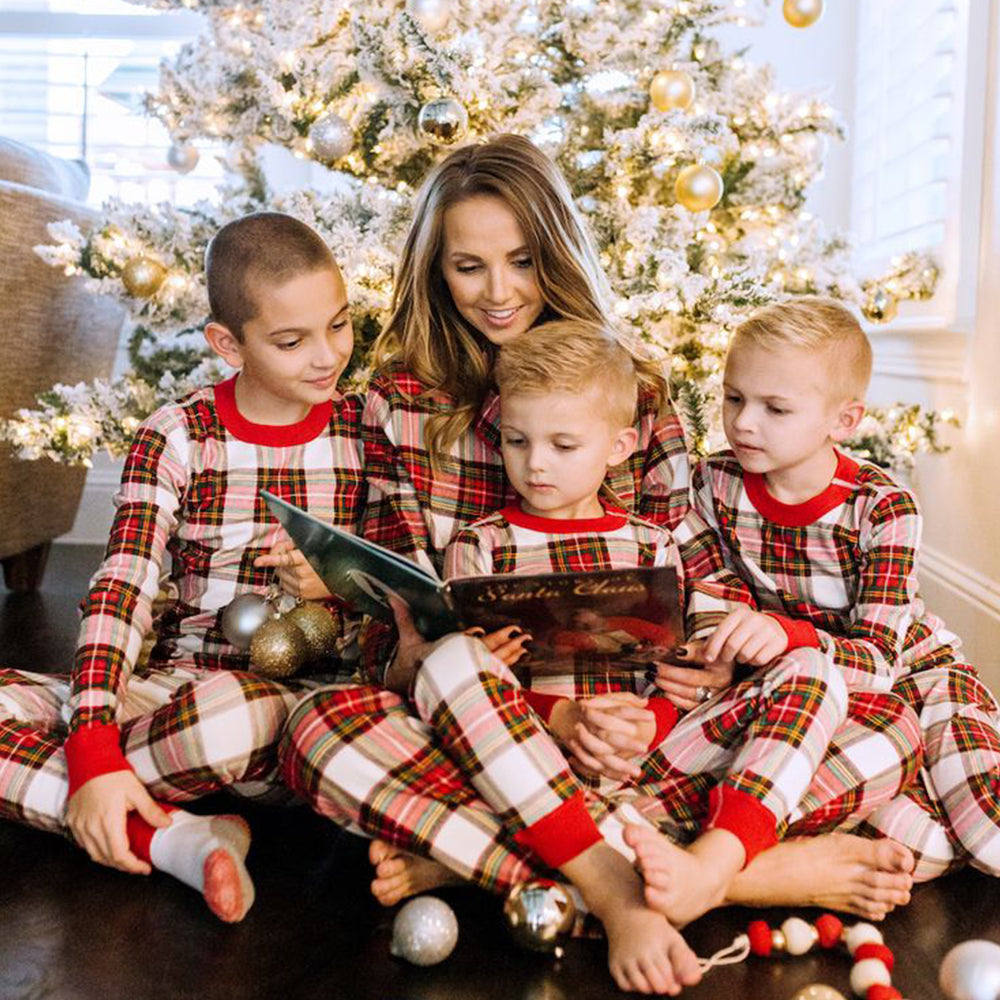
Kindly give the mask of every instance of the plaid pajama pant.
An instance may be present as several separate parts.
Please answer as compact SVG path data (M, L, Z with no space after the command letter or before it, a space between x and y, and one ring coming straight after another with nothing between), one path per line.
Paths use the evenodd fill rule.
M249 672L204 668L181 663L133 672L119 711L123 752L132 768L155 799L183 803L225 788L244 797L280 800L291 796L280 784L275 748L290 711L303 695L321 685L327 691L330 677L298 678L277 683ZM64 833L68 780L63 743L67 734L66 709L70 688L68 675L49 675L0 669L0 816L45 830Z
M910 847L917 860L915 878L922 882L967 863L989 874L1000 876L1000 713L990 692L971 668L957 662L916 670L899 680L892 690L918 714L923 733L924 761L918 782L900 798L884 806L853 827L852 832L875 837L890 837Z
M280 749L286 783L322 814L353 831L432 858L484 888L499 892L546 869L514 835L551 812L582 787L589 812L606 841L630 857L621 835L625 822L645 822L678 842L696 836L707 816L709 790L721 780L753 795L795 832L807 824L806 808L822 813L827 824L855 809L869 810L895 797L920 764L911 747L919 746L917 720L902 703L888 695L868 695L848 701L843 683L822 654L806 649L784 658L781 665L742 682L685 716L665 741L643 761L644 776L638 783L581 787L551 737L526 706L511 673L476 641L452 636L438 645L419 670L413 693L417 714L397 695L375 687L313 692L293 712Z

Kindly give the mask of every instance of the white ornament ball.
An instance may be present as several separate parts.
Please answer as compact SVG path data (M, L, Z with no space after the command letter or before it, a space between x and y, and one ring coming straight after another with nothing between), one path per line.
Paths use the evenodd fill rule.
M419 966L427 966L439 963L449 956L455 947L458 936L458 924L454 912L446 903L436 897L422 896L408 902L401 908L394 921L390 950L392 955Z
M802 28L809 27L815 23L822 17L824 10L824 0L784 0L783 7L783 15L787 23L793 27Z
M792 996L791 1000L847 1000L838 990L825 984L816 983L808 985L799 990Z
M873 925L866 923L859 923L848 928L844 940L849 953L853 956L858 947L866 943L884 944L882 933Z
M787 919L782 923L781 930L785 938L785 949L788 954L795 956L807 953L817 941L818 937L815 928L804 920L797 917L792 917Z
M442 30L447 24L451 15L451 6L448 0L407 0L406 9L423 27L427 31L433 34Z
M949 1000L996 1000L1000 995L1000 945L989 941L974 939L962 943L952 948L945 957L940 968L939 977L940 988Z
M223 634L232 645L241 650L249 650L254 635L262 624L272 617L273 609L265 597L254 593L246 593L235 598L223 611L220 624Z
M192 171L198 164L200 157L199 151L191 144L174 143L167 152L167 163L174 170L181 174L186 174Z
M865 997L869 988L874 984L891 985L891 976L885 964L880 959L870 958L855 963L851 969L850 982L852 990L860 997Z
M320 159L328 161L336 160L346 156L355 146L355 135L349 124L339 114L328 112L316 119L309 131L309 139L313 150Z
M417 124L418 132L423 136L440 145L451 145L463 138L468 128L468 114L466 108L458 101L453 98L440 98L426 103L419 112Z

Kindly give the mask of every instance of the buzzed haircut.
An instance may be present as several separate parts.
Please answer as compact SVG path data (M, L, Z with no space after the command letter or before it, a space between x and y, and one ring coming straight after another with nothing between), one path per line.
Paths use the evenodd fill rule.
M243 324L259 315L257 291L258 284L278 285L300 275L327 268L336 270L337 266L329 247L313 229L303 222L283 213L263 211L246 215L223 226L209 243L205 257L206 282L212 320L228 328L238 340L243 340Z
M766 350L778 352L789 347L820 353L829 379L829 396L863 401L870 381L872 368L872 350L867 336L853 313L839 301L821 296L802 296L766 306L758 310L736 328L731 348L743 343L752 343Z
M501 348L495 364L494 376L501 395L539 395L557 392L577 395L597 389L603 406L603 416L617 432L632 425L635 421L638 395L638 377L634 358L611 331L601 325L579 320L555 320L529 329Z

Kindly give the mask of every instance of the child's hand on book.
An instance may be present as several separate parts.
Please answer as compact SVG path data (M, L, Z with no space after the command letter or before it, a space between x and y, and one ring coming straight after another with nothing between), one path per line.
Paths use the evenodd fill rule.
M707 660L725 659L756 667L765 666L787 649L788 637L781 625L772 617L743 606L729 613L705 642L704 651Z
M275 567L277 580L285 592L305 600L324 600L333 596L302 553L289 539L277 543L269 552L257 557L254 563L255 567Z
M482 628L474 627L466 630L466 634L481 640L493 654L503 661L505 665L512 666L527 654L526 643L531 641L532 636L515 625L511 625L487 634Z
M655 714L645 708L647 700L628 692L614 692L578 701L568 699L559 702L552 711L551 726L570 753L570 764L580 773L591 776L605 776L619 780L641 777L642 770L631 758L646 755L656 730Z

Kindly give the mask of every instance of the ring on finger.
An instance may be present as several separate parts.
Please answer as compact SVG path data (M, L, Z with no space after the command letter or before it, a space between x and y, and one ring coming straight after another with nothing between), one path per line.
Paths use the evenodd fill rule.
M695 697L698 702L704 702L708 700L712 697L712 690L706 686L698 685L695 690Z

